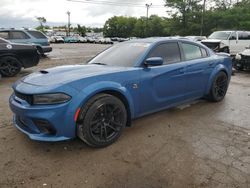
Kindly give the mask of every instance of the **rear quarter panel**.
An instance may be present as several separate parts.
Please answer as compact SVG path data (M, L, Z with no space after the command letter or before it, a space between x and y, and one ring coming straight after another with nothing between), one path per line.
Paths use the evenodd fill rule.
M227 74L228 78L228 82L230 82L232 73L232 61L230 57L231 56L225 55L227 54L222 54L218 53L218 54L213 55L213 60L215 63L209 78L206 90L206 94L209 94L211 87L215 77L219 72L223 71Z

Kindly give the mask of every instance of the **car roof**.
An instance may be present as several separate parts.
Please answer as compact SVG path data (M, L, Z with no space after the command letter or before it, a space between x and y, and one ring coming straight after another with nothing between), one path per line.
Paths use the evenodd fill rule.
M244 30L221 30L217 31L213 31L216 32L250 32L250 31Z
M126 42L135 42L150 43L166 42L174 41L178 41L182 42L180 41L193 42L189 39L184 37L173 36L175 37L155 37L140 39L133 39L129 41Z
M24 28L22 29L8 28L0 28L0 31L38 31L34 29L28 29Z

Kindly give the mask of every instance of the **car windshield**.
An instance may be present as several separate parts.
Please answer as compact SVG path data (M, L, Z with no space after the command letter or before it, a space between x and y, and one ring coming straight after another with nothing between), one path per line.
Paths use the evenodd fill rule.
M90 64L99 64L104 65L115 66L130 67L134 66L136 61L143 55L146 50L150 45L150 43L140 43L132 42L134 43L128 42L130 43L121 43L113 46L104 51L92 59L89 63Z
M214 39L227 40L229 37L231 33L232 32L222 31L217 31L219 32L214 32L207 38L210 39Z

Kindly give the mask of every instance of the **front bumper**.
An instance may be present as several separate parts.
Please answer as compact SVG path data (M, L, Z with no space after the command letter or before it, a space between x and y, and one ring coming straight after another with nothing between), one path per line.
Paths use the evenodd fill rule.
M14 114L13 118L15 127L24 133L29 136L30 139L40 141L50 141L48 142L61 141L71 139L76 136L76 132L74 118L74 111L70 112L69 109L71 110L70 103L61 104L57 105L41 105L33 106L29 105L25 100L20 99L13 94L9 99L9 103L10 107Z
M43 53L47 53L52 51L52 47L48 46L42 46Z

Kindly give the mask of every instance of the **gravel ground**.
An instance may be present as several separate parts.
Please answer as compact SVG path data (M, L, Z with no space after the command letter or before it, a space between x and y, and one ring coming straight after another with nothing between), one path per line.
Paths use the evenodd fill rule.
M121 137L115 144L103 149L90 149L78 139L65 142L53 143L45 143L32 141L13 127L12 122L12 114L8 106L8 99L12 91L11 87L12 83L21 77L37 70L67 64L76 64L85 62L93 56L109 46L105 45L84 44L59 44L53 46L53 51L48 57L41 60L39 66L30 69L24 70L16 78L5 78L0 80L0 188L11 187L54 187L66 188L70 187L99 188L151 188L169 187L173 188L186 187L212 187L245 188L250 187L250 72L244 72L237 73L233 77L225 100L219 103L211 103L201 100L147 116L136 120L132 122L132 127L126 129Z

